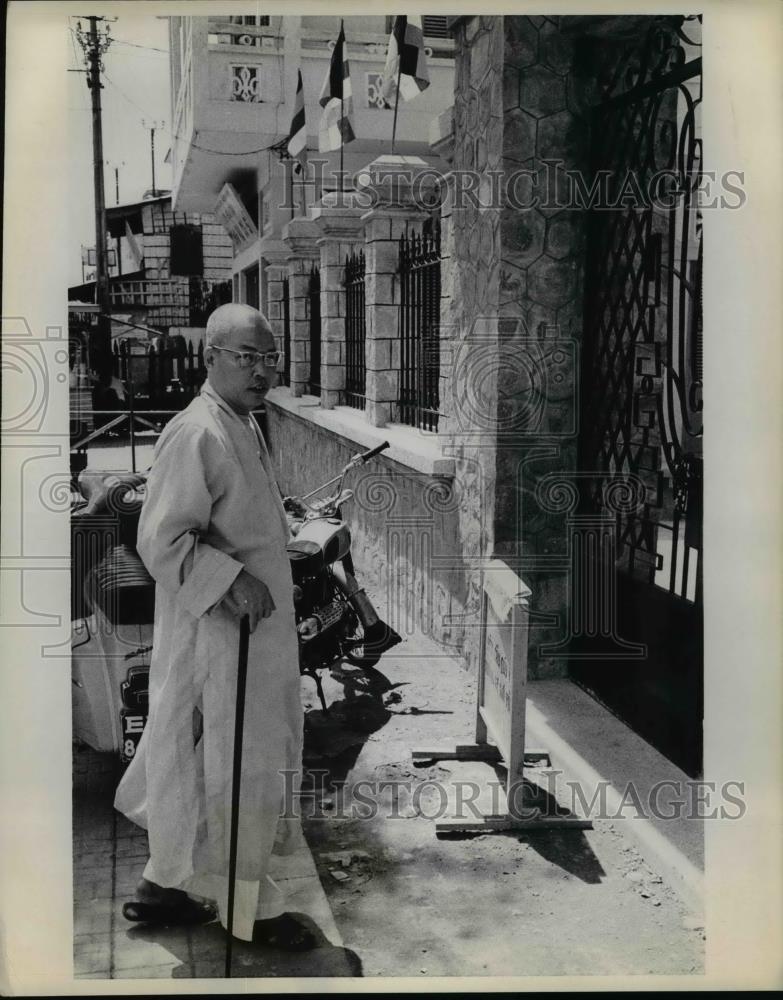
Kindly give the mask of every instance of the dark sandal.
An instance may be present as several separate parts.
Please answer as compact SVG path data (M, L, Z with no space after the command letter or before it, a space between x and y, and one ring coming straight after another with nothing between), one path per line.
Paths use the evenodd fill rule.
M199 924L211 921L217 916L215 909L212 905L188 899L182 902L174 904L165 904L157 902L134 901L126 902L123 906L122 912L124 917L131 922L140 922L165 925L178 924Z
M303 924L286 913L279 917L255 922L253 938L254 942L282 950L295 952L311 950L317 947L317 940L311 931Z

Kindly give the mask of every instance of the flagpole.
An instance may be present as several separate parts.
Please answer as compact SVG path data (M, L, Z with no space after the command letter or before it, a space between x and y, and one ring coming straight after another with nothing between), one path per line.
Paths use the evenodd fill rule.
M400 87L402 60L402 53L398 51L398 69L394 111L393 124L393 130L391 148L391 154L394 155L395 145L398 110Z
M342 64L340 68L341 78L340 102L341 106L340 113L340 190L341 196L344 192L344 141L343 130L344 98L345 78L342 76L346 57L346 41L344 29L344 19L341 18L341 25L340 32L342 39L341 60Z
M340 190L341 196L344 192L344 175L343 171L344 159L344 139L342 130L343 120L343 97L341 92L340 104L341 102L340 121Z

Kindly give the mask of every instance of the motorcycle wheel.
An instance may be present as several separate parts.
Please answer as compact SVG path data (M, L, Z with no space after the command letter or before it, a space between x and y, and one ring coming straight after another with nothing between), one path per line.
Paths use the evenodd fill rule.
M364 641L365 634L364 627L352 608L349 611L349 623L340 642L341 653L346 660L355 666L366 667L374 666L380 659L380 654L364 654Z

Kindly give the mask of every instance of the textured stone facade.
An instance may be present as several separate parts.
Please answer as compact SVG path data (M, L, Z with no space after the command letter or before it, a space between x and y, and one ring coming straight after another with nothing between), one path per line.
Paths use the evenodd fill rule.
M463 583L459 594L463 619L461 646L467 667L475 668L480 650L481 568L494 553L496 448L498 314L501 276L500 206L491 202L489 171L500 171L502 163L503 108L502 104L503 18L489 16L463 19L456 32L453 172L446 178L442 220L444 251L450 263L442 288L442 351L445 418L441 435L446 451L455 457L458 504L458 531L462 547ZM464 171L482 170L477 204L464 194Z
M567 578L560 564L568 552L565 516L539 508L535 487L548 472L575 469L578 425L577 387L583 301L584 219L566 203L565 171L584 170L587 164L586 80L575 71L573 38L561 30L558 18L473 16L459 19L454 30L457 49L453 168L444 209L444 248L453 260L442 310L453 340L447 428L461 483L471 481L460 516L466 560L477 568L490 554L503 558L532 590L529 671L532 678L564 674L565 664L538 655L538 646L561 637L567 606ZM465 197L465 171L479 171L478 206ZM469 574L472 607L478 601L478 573ZM475 660L474 638L466 634L467 660Z
M504 348L516 359L501 390L508 405L507 419L520 429L517 439L499 451L495 550L515 566L533 591L529 657L529 674L540 677L565 674L566 664L538 655L538 645L555 641L563 635L568 599L567 579L561 568L551 567L567 557L568 529L564 515L541 509L536 488L548 473L575 470L577 458L579 353L581 348L584 274L584 212L568 207L567 172L587 172L588 159L585 80L575 72L575 41L561 30L559 18L512 16L504 18L503 104L504 108L503 164L507 179L522 166L536 179L537 206L505 204L501 229L501 290L499 310Z

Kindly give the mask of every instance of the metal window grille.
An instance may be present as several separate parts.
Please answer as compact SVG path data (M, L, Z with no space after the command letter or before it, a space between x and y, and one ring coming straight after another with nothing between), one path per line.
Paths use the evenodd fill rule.
M290 312L289 291L289 281L287 277L283 281L283 344L284 366L281 378L281 383L286 386L290 386L290 364L291 342Z
M366 380L365 347L366 337L365 288L365 258L363 250L346 257L344 280L346 307L346 376L345 401L347 405L360 409L365 408Z
M448 16L424 15L421 17L423 36L431 38L442 38L447 39L452 37L448 27ZM386 15L386 33L390 34L393 29L395 19L395 15Z
M448 16L422 15L422 22L423 36L433 38L451 38L448 26Z
M400 323L401 331L401 356L399 418L402 423L422 429L437 431L439 414L440 335L441 253L440 222L436 219L420 233L404 233L400 239L399 250L399 266L401 285Z
M321 345L320 270L314 265L310 275L308 300L309 306L309 335L310 357L309 391L311 395L321 396L320 376L321 358Z

